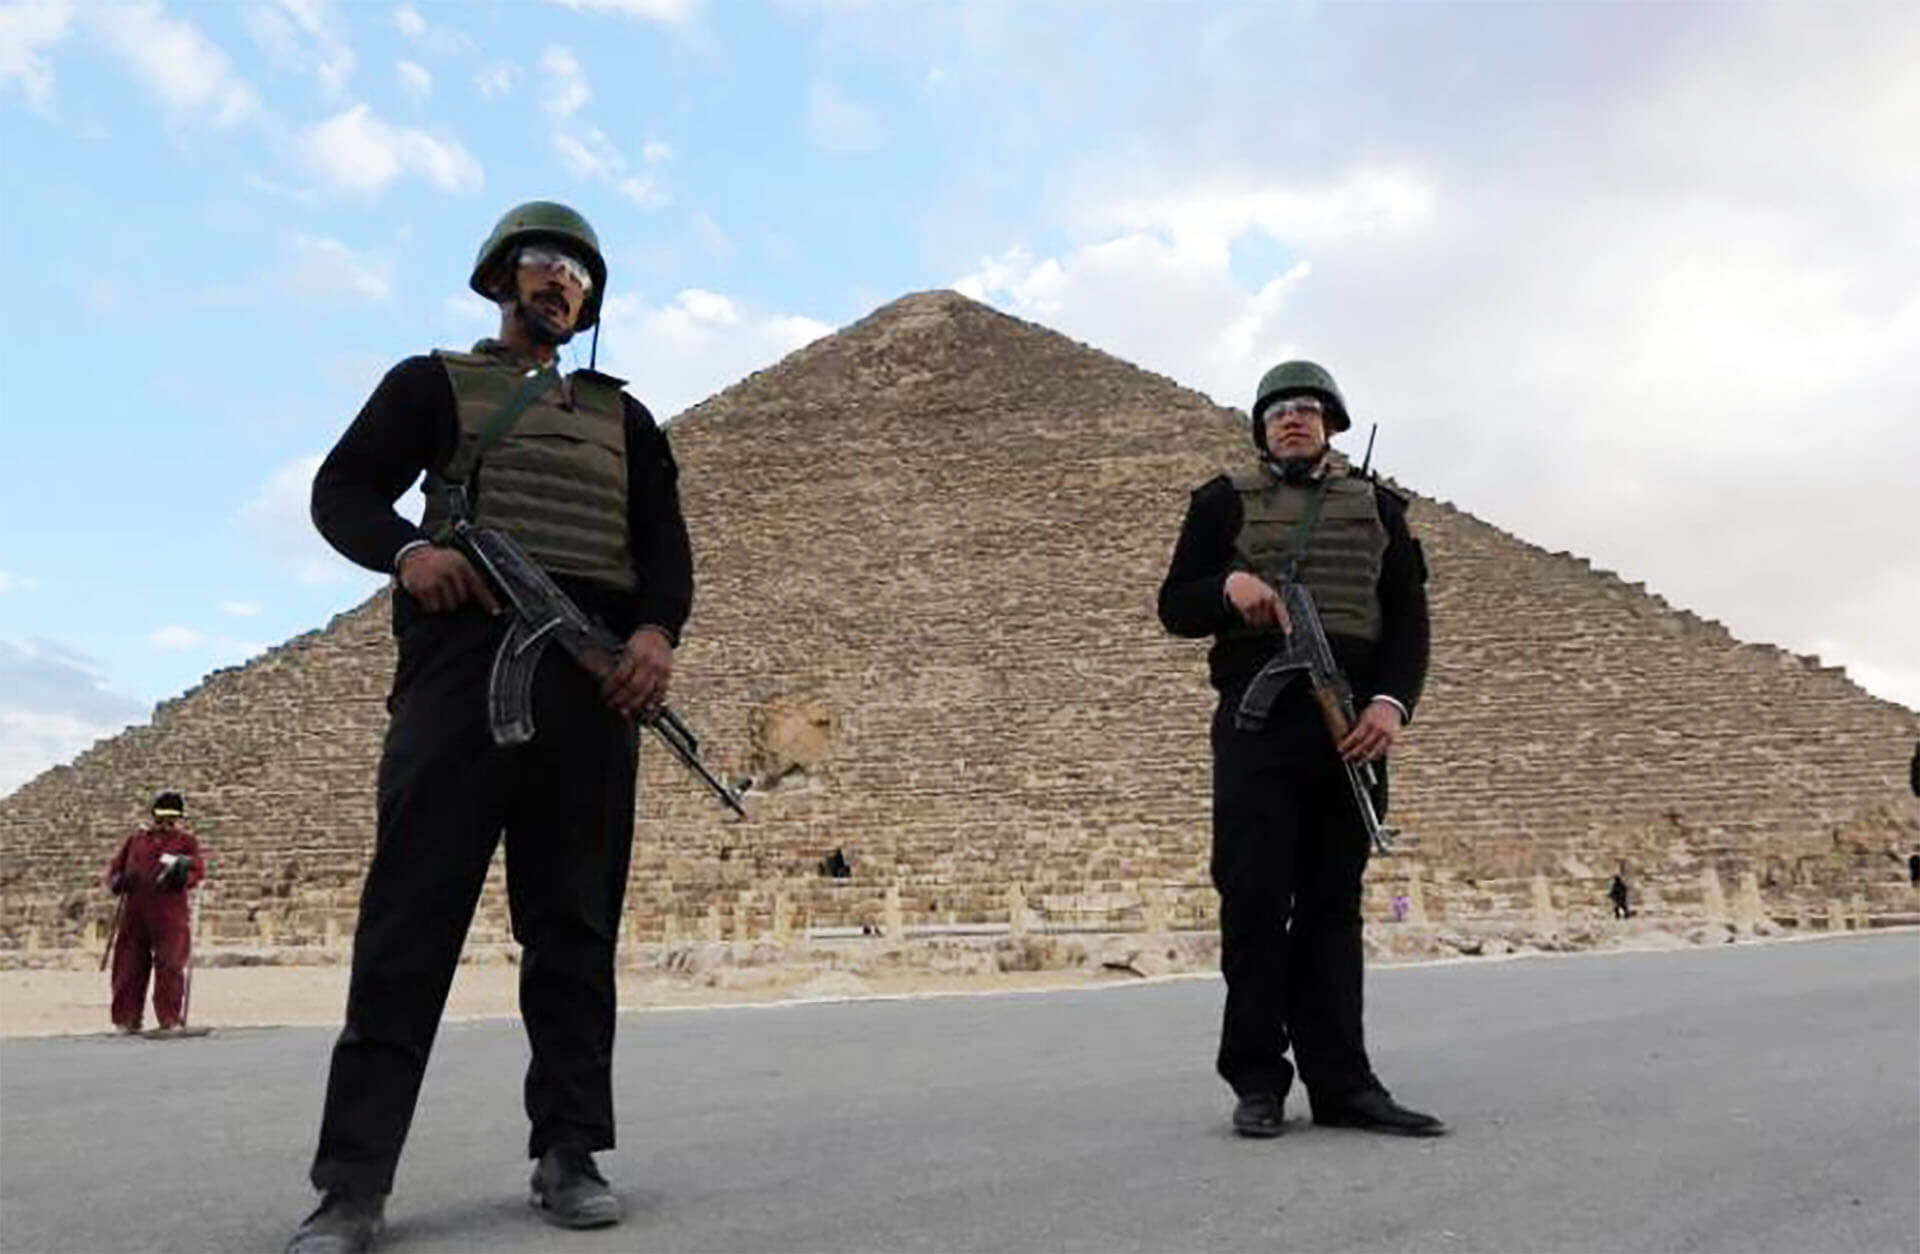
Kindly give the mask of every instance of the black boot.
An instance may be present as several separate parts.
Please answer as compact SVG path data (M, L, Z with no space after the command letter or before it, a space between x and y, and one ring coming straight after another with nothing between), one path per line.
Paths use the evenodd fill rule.
M1426 1137L1445 1135L1447 1129L1443 1122L1434 1116L1409 1109L1398 1104L1384 1088L1370 1087L1359 1090L1331 1103L1313 1102L1313 1118L1316 1125L1352 1128L1394 1135Z
M1269 1092L1240 1095L1232 1115L1232 1128L1240 1136L1256 1138L1273 1138L1282 1135L1284 1129L1282 1096Z
M384 1226L384 1194L356 1194L339 1190L326 1192L319 1206L300 1226L287 1245L285 1254L366 1254L374 1249Z
M544 1151L532 1176L530 1202L548 1222L562 1227L580 1229L610 1226L619 1223L623 1216L622 1204L597 1169L589 1152L565 1146L556 1146Z

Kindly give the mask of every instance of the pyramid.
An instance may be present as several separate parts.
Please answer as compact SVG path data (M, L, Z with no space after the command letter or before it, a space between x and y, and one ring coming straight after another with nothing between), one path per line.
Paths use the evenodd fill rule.
M696 561L696 599L671 698L724 776L753 779L751 822L731 821L657 745L645 752L628 913L631 938L752 937L877 926L967 929L1034 917L1060 927L1210 926L1204 644L1164 636L1154 599L1191 488L1247 455L1243 417L1163 378L947 291L905 296L683 413L671 426ZM1624 862L1654 908L1697 913L1753 884L1772 915L1803 926L1835 909L1891 920L1915 909L1898 854L1920 843L1920 814L1904 790L1920 714L1871 696L1817 660L1750 643L1576 557L1539 550L1451 505L1414 495L1411 516L1431 567L1435 662L1419 717L1396 762L1395 811L1404 851L1370 871L1370 909L1415 884L1430 918L1470 920L1552 909L1570 917L1602 912L1606 880ZM157 709L152 723L112 738L17 790L0 841L0 945L73 945L105 910L96 876L156 785L183 787L215 866L207 923L216 940L326 945L348 934L373 827L373 781L392 659L385 594ZM497 865L474 935L483 942L506 935ZM823 879L817 861L837 847L854 865L851 879Z

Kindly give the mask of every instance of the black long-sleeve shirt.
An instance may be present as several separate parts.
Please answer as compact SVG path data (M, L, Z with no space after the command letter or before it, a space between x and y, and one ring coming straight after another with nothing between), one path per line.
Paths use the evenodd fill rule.
M457 448L459 431L454 392L444 366L429 356L408 357L388 372L316 473L311 500L312 519L324 537L344 556L369 569L390 574L396 553L408 543L425 538L420 528L394 511L393 504L424 471L443 469ZM631 593L590 581L556 576L556 582L582 609L624 637L643 623L662 627L676 644L691 610L693 588L690 544L677 493L677 469L667 439L645 407L628 395L625 404L628 481L628 537L638 586ZM394 623L397 634L426 611L402 588L394 589ZM476 486L484 492L484 465Z
M1223 593L1244 516L1240 495L1223 474L1194 491L1158 600L1160 621L1171 634L1192 638L1218 636L1209 654L1210 680L1222 694L1238 694L1278 648L1279 633L1222 635L1242 621ZM1425 585L1427 573L1421 548L1408 529L1402 499L1376 484L1376 500L1388 540L1377 585L1382 617L1382 634L1377 643L1329 632L1329 643L1360 704L1379 694L1393 698L1411 716L1423 687L1428 662L1430 631Z

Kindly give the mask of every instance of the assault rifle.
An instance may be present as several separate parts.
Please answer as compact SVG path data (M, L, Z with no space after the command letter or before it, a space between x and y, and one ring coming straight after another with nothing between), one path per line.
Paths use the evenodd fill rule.
M1295 579L1281 581L1280 592L1291 624L1282 650L1259 671L1249 685L1234 716L1236 729L1253 732L1263 729L1280 694L1301 674L1305 675L1328 732L1337 746L1344 739L1356 720L1350 688L1331 651L1310 591ZM1373 846L1382 854L1389 854L1396 831L1382 824L1373 804L1371 790L1378 781L1371 763L1342 762L1354 800Z
M496 528L476 526L464 518L456 518L451 527L450 542L511 605L512 620L493 660L488 687L488 718L494 743L504 746L524 743L533 737L532 686L537 664L548 645L556 642L593 676L603 678L617 666L625 646L612 632L583 613L516 541ZM639 721L659 736L689 770L700 778L721 802L743 819L747 814L740 794L717 778L701 760L697 737L671 708L664 705Z

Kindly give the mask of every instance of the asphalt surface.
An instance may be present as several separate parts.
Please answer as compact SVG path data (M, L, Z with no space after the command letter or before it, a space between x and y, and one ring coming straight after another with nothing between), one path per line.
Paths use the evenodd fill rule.
M1222 986L1211 978L1096 990L643 1013L622 1017L616 1076L623 1145L601 1162L630 1209L625 1226L593 1233L556 1232L528 1211L519 1080L527 1049L515 1022L451 1024L442 1031L389 1214L388 1250L956 1251L1307 1250L1920 1251L1920 934L1910 932L1802 943L1385 969L1369 974L1369 1028L1376 1067L1401 1099L1450 1119L1453 1136L1420 1142L1311 1126L1296 1093L1285 1137L1263 1143L1228 1133L1229 1096L1210 1071ZM312 1202L305 1184L331 1031L242 1030L176 1042L96 1037L0 1042L0 1249L11 1251L276 1251Z

